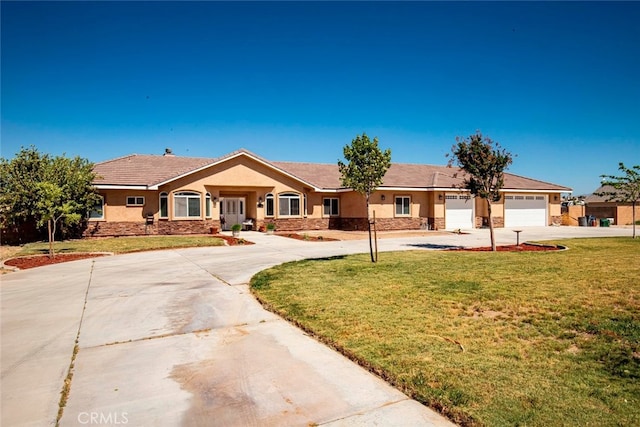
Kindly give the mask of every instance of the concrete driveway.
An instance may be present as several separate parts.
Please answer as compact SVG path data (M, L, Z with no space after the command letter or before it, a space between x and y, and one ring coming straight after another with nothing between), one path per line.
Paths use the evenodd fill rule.
M306 258L368 252L368 241L304 242L247 231L243 236L257 244L246 246L201 248L149 252L84 260L2 275L1 296L1 425L55 425L62 391L68 383L68 398L59 424L63 426L93 425L176 426L307 426L408 425L445 426L451 423L261 307L250 294L247 283L255 272L283 262ZM472 230L469 235L437 234L426 236L380 239L379 251L489 245L487 230ZM538 240L569 237L632 235L629 228L546 227L525 229L520 240ZM512 230L497 230L498 243L514 243L515 235Z

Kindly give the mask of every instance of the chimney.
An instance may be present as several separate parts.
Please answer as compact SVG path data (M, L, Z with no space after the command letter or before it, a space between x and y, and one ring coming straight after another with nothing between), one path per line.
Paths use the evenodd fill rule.
M163 156L174 156L174 155L171 148L165 148L165 152Z

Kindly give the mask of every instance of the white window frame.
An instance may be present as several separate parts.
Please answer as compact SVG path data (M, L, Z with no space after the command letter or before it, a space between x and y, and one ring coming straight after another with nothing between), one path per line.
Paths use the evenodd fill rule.
M173 205L174 218L179 219L198 219L202 218L202 197L201 193L196 192L192 191L180 191L174 193L173 198ZM186 201L186 215L178 215L179 200L183 199L187 200ZM197 206L197 216L195 211L192 216L190 210L195 208ZM191 205L191 201L197 199L198 202L197 205Z
M324 197L323 200L323 217L336 217L340 215L339 204L339 198L335 197ZM326 211L328 207L328 212Z
M289 192L285 192L278 195L278 217L301 217L302 215L301 210L304 206L301 206L302 199L300 193ZM297 200L297 213L292 213L292 202Z
M126 206L129 207L140 207L145 205L145 197L143 196L126 196Z
M269 193L265 195L265 217L274 217L275 215L275 198L273 194Z
M104 220L105 218L104 200L104 196L100 195L99 194L100 201L93 207L91 209L88 213L88 220L91 221L97 221ZM99 206L100 213L99 216L97 215L98 209L95 209Z
M205 193L205 218L212 218L212 207L211 203L212 201L212 197L210 192Z
M411 196L395 196L394 199L394 209L395 217L410 217L411 215ZM401 200L402 212L398 213L398 202L400 198ZM408 211L406 214L404 211L406 207ZM407 201L406 206L405 205L405 201L406 203Z
M161 192L159 195L159 218L165 219L169 218L169 200L168 193L166 192ZM163 202L166 209L166 212L164 216L162 210L163 208Z

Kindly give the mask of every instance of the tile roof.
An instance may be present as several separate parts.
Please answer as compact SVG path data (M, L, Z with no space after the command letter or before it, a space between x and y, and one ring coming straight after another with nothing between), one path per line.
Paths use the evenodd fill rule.
M246 150L242 149L218 158L198 158L169 155L140 155L134 154L95 164L94 170L98 177L93 183L99 186L138 186L153 187L240 155L245 155L293 177L318 189L329 189L333 190L342 188L340 174L337 164L268 161ZM393 163L386 173L382 187L423 189L428 188L454 188L460 185L463 177L457 169L445 166ZM570 188L507 173L505 177L505 189L570 191Z
M590 195L585 198L585 203L604 202L610 202L608 201L614 202L610 200L610 196L600 196L595 193L600 193L615 192L615 188L610 185L605 185L601 186L597 189ZM636 201L640 201L640 198L639 200Z

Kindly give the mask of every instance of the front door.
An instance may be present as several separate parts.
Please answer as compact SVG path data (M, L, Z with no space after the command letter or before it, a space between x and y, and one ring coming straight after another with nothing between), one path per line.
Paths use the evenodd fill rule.
M231 230L231 227L235 224L241 224L246 219L245 208L245 198L223 198L221 201L221 215L224 219L224 223L222 225L222 230Z

